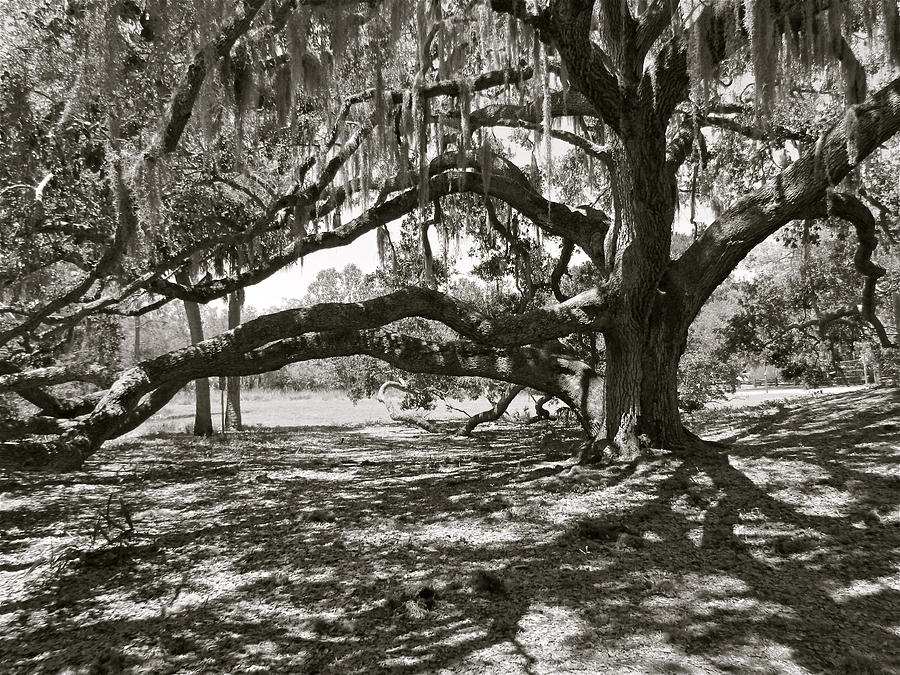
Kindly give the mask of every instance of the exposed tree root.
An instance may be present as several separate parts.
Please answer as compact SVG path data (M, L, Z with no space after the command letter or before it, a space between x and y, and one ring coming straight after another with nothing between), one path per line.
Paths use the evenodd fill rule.
M669 445L666 449L671 451L677 456L694 461L720 463L729 461L727 452L731 447L724 443L703 439L684 427L678 441Z
M628 442L623 444L617 439L613 440L603 437L588 439L578 447L574 456L576 465L604 465L608 464L638 462L648 457L653 444L650 438L644 434L627 436L622 433L622 437L628 438ZM683 426L675 441L667 442L662 449L686 460L719 463L728 461L727 450L731 447L726 444L703 439Z

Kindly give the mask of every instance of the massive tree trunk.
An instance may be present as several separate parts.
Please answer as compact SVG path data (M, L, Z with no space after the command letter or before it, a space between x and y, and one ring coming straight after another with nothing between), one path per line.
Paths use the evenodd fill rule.
M634 460L644 447L685 450L694 439L683 427L678 406L678 371L679 361L686 345L687 330L683 323L663 314L668 299L664 298L656 303L652 312L645 324L627 331L610 332L606 338L606 394L605 398L606 438L613 447L613 455L623 460Z
M224 425L225 430L242 430L241 399L241 378L237 376L231 376L226 379L226 407ZM237 291L228 295L228 330L234 329L241 324L241 312L243 301L243 291Z
M194 436L211 436L214 432L212 420L209 379L204 377L194 381L195 393L195 413L193 431ZM196 345L204 340L201 311L198 303L185 300L183 304L190 335L191 345Z
M671 235L676 202L675 175L667 170L665 125L656 112L656 106L643 84L636 81L622 89L625 108L620 117L620 132L615 151L615 169L612 188L616 193L618 209L616 221L606 237L607 273L617 280L621 296L621 306L610 328L604 332L606 347L606 438L614 454L625 461L637 458L643 446L671 448L682 443L684 436L677 404L677 365L685 347L686 327L682 330L684 308L680 293L669 278Z

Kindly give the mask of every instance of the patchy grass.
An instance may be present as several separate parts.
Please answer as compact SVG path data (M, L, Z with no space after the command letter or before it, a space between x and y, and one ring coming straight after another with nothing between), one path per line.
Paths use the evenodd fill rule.
M87 472L63 475L16 474L0 477L0 666L3 672L162 672L505 673L611 672L900 673L900 397L896 390L878 389L739 410L718 410L696 419L706 434L736 444L721 462L681 462L661 452L641 463L586 470L563 479L559 474L577 438L556 427L494 425L467 441L433 436L388 424L351 428L313 427L269 429L202 441L168 433L121 441L99 453Z

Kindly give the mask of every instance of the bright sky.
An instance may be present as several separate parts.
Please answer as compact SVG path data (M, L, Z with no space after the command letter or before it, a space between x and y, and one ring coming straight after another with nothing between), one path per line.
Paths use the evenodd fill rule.
M362 236L347 246L319 251L306 256L303 260L273 275L267 279L245 290L246 303L260 309L281 305L285 300L301 297L320 271L333 267L340 269L351 263L356 265L365 273L375 272L378 263L376 232L372 231Z
M354 264L360 268L364 274L374 272L379 264L377 249L376 232L372 231L362 236L347 246L319 251L311 254L299 262L275 274L256 285L246 288L245 292L246 302L260 310L281 305L287 300L301 297L320 271L330 268L340 269L350 264ZM689 232L693 230L687 219L686 210L682 209L678 215L679 221L676 225L676 231ZM712 221L712 214L704 207L699 207L698 218L704 225ZM436 257L442 249L441 245L437 240L435 231L431 230L429 236ZM392 237L396 242L399 237L399 220L388 227ZM465 260L456 258L463 268L467 267Z

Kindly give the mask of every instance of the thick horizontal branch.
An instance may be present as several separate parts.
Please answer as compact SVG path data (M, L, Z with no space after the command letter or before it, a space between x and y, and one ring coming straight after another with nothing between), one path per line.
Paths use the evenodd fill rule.
M459 96L463 88L468 92L477 92L512 83L527 81L533 77L533 69L530 65L519 68L509 68L486 72L471 78L460 78L443 80L424 84L416 91L416 95L421 98L435 98L441 96ZM410 89L394 89L383 92L385 100L394 105L401 105L410 95ZM376 89L371 88L349 97L345 103L347 107L372 100L376 95Z
M353 355L369 355L408 372L458 376L478 376L551 392L577 407L584 379L595 375L588 366L576 358L557 349L553 341L547 347L515 346L499 348L461 340L440 343L382 330L354 331L338 330L280 340L240 355L230 355L225 359L204 359L192 373L207 377L257 374L277 369L293 362Z
M599 330L609 318L611 298L603 295L599 289L583 293L564 303L518 315L500 318L489 317L438 291L413 287L369 300L355 303L323 303L307 308L286 310L255 319L207 340L143 362L123 372L82 426L80 433L87 439L83 442L72 441L74 449L96 446L114 434L120 419L136 406L142 397L154 390L177 381L190 380L216 373L223 374L246 355L269 344L309 333L376 328L400 319L415 316L441 322L470 339L497 347L508 347L549 340L580 330Z
M732 118L711 114L709 115L701 115L698 120L701 126L707 126L716 127L730 131L752 140L769 141L784 141L788 140L804 142L813 142L815 137L803 131L789 129L780 125L767 123L765 127L743 124Z
M469 125L472 130L490 126L514 126L514 122L518 121L524 123L543 123L543 111L542 102L534 102L526 104L500 103L490 104L470 112ZM571 90L567 92L553 92L550 96L550 116L554 119L573 116L584 117L591 117L596 116L596 112L590 102L579 93ZM447 119L458 121L459 113L453 112Z
M470 129L474 130L484 127L498 127L519 128L542 131L543 127L543 118L541 112L532 105L521 106L513 104L492 104L472 112L469 119ZM551 136L570 144L608 163L611 159L610 150L608 146L598 144L573 132L559 129L551 129ZM551 116L555 118L576 115L593 115L592 109L586 102L574 108L560 101L552 109ZM583 101L581 95L576 98Z

